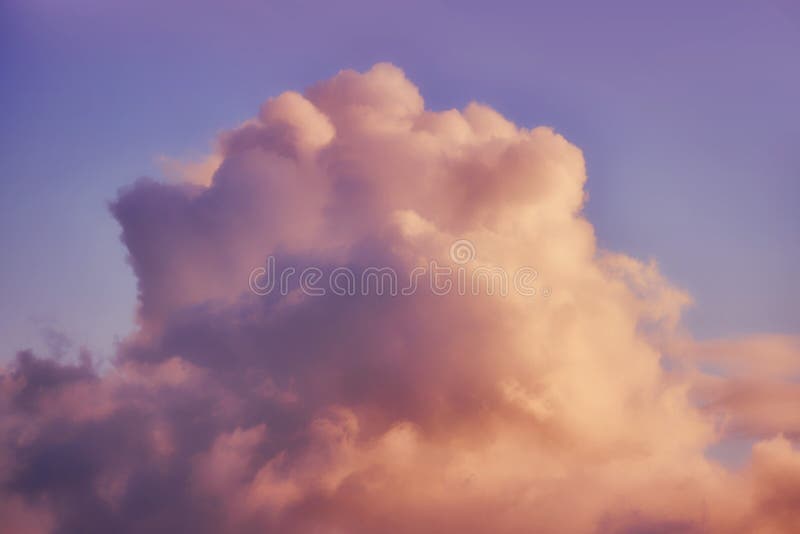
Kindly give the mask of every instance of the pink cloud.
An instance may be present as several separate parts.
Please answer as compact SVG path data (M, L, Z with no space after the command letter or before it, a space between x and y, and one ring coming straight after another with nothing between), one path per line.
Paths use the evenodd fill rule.
M64 531L321 532L792 532L797 528L800 454L790 443L797 424L789 409L797 395L789 376L798 362L792 338L699 343L683 335L679 316L691 298L659 275L657 265L598 248L591 223L581 214L586 176L581 151L551 129L518 127L487 106L472 103L463 110L427 111L418 89L394 66L380 63L364 74L346 70L302 93L289 92L267 101L256 117L221 135L209 164L179 172L185 182L139 181L122 192L112 206L139 285L139 330L121 346L113 370L98 374L87 361L74 366L24 354L3 374L0 402L0 483L15 521L38 521ZM432 260L447 263L450 243L463 238L475 245L474 266L535 267L551 295L437 295L425 287L408 296L308 297L297 291L260 298L248 290L249 273L271 255L292 266L389 266L404 274ZM744 471L731 471L703 453L720 438L719 411L734 421L738 432L761 439ZM716 361L724 370L713 377L702 363ZM770 363L753 367L750 359L756 350ZM677 370L664 370L667 355L680 363Z

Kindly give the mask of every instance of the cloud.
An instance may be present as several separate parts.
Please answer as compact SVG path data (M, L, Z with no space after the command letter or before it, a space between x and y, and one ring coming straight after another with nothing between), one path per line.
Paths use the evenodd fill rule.
M698 405L718 423L722 432L729 437L768 438L781 434L794 439L800 438L800 417L794 407L800 403L800 336L760 334L736 339L713 340L701 342L679 340L671 347L676 357L686 365L691 375L693 395Z
M180 184L143 179L124 190L110 208L120 224L139 289L138 331L121 345L112 369L99 373L88 358L74 365L23 352L3 375L0 392L0 481L7 512L30 531L97 532L531 532L791 532L797 527L800 453L790 443L795 422L779 399L781 418L765 415L778 396L761 391L798 362L780 343L756 344L775 361L746 395L733 396L749 367L750 341L729 341L735 353L716 376L701 365L719 348L686 338L679 316L691 299L661 276L656 265L597 248L592 226L582 215L586 175L581 151L550 128L519 128L486 105L472 103L463 110L428 111L418 90L397 67L381 63L363 74L346 70L302 93L288 92L267 101L256 117L221 135L208 164L189 168ZM249 273L272 255L286 266L388 266L405 275L433 260L448 265L450 244L464 238L475 246L474 266L536 269L537 295L438 295L424 284L412 295L307 296L297 289L261 298L248 290ZM744 471L732 471L705 456L704 450L725 436L718 423L722 412L735 418L739 431L762 439Z

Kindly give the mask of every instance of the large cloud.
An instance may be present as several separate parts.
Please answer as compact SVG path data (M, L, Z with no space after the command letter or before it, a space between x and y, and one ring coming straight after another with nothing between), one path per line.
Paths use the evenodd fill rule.
M597 248L591 224L581 215L586 170L579 150L549 128L520 129L484 104L442 112L427 111L417 89L398 68L380 63L364 74L346 70L300 94L290 91L266 102L256 117L219 137L217 152L198 165L172 166L182 183L141 180L122 192L112 207L139 284L139 331L122 345L112 369L97 373L88 357L73 365L22 352L3 376L0 393L0 470L5 528L15 532L489 532L795 532L800 526L800 455L786 438L797 437L797 339L782 336L698 344L682 332L679 314L690 298L660 277L656 266ZM432 261L451 265L450 244L468 239L478 255L464 267L537 268L537 294L438 294L423 283L413 295L308 296L294 283L287 294L256 295L248 288L252 272L272 254L280 266L363 269L385 265L404 275ZM735 472L708 458L705 450L730 434L760 439L746 468ZM754 348L772 363L761 373L749 373Z

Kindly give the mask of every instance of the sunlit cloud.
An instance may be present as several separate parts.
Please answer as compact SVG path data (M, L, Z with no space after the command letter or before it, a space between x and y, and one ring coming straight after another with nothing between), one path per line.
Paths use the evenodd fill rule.
M288 92L266 101L255 117L219 136L214 154L196 164L165 162L166 183L144 178L123 190L111 206L139 286L138 331L120 345L113 368L98 373L88 358L73 364L21 353L0 381L0 470L2 513L24 532L190 531L195 532L792 532L800 527L800 453L791 445L797 434L797 338L767 336L699 343L681 327L681 314L692 298L661 275L656 264L598 248L592 225L583 215L586 174L582 151L550 128L520 128L486 105L471 103L462 110L429 111L417 87L395 66L380 63L364 73L345 71L300 93ZM404 296L372 293L310 295L300 287L261 295L251 289L252 272L271 257L298 272L309 267L363 271L377 264L408 277L416 268L432 264L492 268L511 274L530 267L547 293L438 292L425 283ZM709 447L733 434L757 439L747 466L737 471L707 456Z

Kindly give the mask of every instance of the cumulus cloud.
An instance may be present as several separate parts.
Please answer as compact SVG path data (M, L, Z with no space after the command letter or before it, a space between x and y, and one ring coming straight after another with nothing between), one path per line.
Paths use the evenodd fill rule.
M795 532L800 518L800 454L792 445L799 424L789 406L796 405L797 339L785 337L699 343L684 334L679 318L690 297L664 280L656 265L597 248L592 226L582 214L586 175L581 151L550 128L522 129L485 105L472 103L463 110L428 111L417 88L394 66L380 63L365 73L345 71L300 93L288 92L267 101L254 118L218 137L216 152L200 165L173 165L179 183L142 179L121 192L113 207L139 288L138 331L121 345L112 369L98 373L86 357L77 365L21 353L0 382L0 479L4 513L25 532L485 532ZM308 296L297 290L260 298L248 289L249 274L271 254L292 267L387 265L404 274L432 260L447 264L449 245L459 238L475 244L474 264L513 270L533 265L549 295L436 294L423 285L412 295ZM707 457L705 450L732 432L760 439L747 466L736 472ZM769 364L752 364L756 353Z

